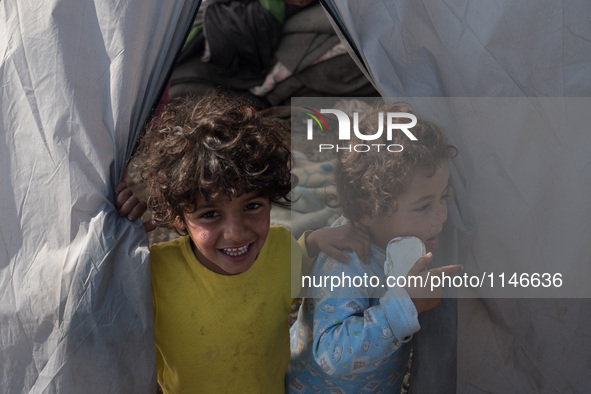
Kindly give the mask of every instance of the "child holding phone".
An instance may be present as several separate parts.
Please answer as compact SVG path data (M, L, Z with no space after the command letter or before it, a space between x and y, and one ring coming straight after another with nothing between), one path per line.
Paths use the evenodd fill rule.
M291 328L292 354L286 383L288 393L300 393L399 392L408 362L410 348L406 345L420 328L417 315L433 308L439 303L442 289L426 287L388 288L378 287L339 288L334 293L325 288L312 289L314 297L304 299L297 321ZM428 253L418 259L408 274L425 278L429 275L453 274L461 271L461 266L455 265L426 270L433 253L439 246L438 236L447 217L446 202L450 170L448 160L456 154L456 149L448 144L439 129L434 124L419 119L412 131L418 141L411 141L402 133L393 133L393 140L386 139L367 141L355 139L350 143L399 144L404 147L403 152L359 152L342 149L337 163L336 176L338 198L344 214L333 226L337 228L351 222L368 230L371 243L371 261L369 265L362 264L354 252L349 252L349 264L335 264L331 257L321 253L311 275L322 277L378 277L383 286L386 282L384 267L387 246L393 238L412 236L421 240ZM373 108L360 124L360 131L366 135L374 134L378 127L378 118L387 112L411 112L410 108L402 104L392 104Z

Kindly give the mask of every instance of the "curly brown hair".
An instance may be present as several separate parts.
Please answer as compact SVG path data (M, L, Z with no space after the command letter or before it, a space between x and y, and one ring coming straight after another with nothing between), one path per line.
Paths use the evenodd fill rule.
M402 132L393 131L391 140L387 140L386 132L377 140L366 141L354 136L351 141L351 147L360 144L382 144L386 146L396 144L403 146L402 152L391 152L383 147L378 152L377 148L364 152L340 150L335 171L338 198L338 202L347 218L356 224L364 215L371 217L388 217L396 211L398 198L410 183L417 169L427 169L432 176L441 162L457 155L457 149L448 143L436 124L420 119L417 115L417 124L410 130L418 141L411 140ZM384 104L380 103L371 108L359 123L359 129L361 133L369 135L378 130L380 113L395 112L413 113L412 109L405 103ZM408 119L395 119L392 123L408 123Z
M154 223L162 227L175 228L175 220L194 210L197 196L202 196L209 201L220 198L232 198L254 191L259 191L273 203L290 205L291 171L290 135L286 128L276 119L261 116L254 108L237 99L211 92L198 99L188 98L175 99L168 104L163 114L150 124L142 138L134 161L139 167L141 177L147 183L148 195L148 204L152 211Z

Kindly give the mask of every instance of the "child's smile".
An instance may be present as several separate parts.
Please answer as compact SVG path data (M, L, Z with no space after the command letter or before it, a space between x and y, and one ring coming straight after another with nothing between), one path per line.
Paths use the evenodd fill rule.
M238 248L233 248L223 249L223 252L233 257L238 257L243 256L247 251L248 253L249 247L252 245L245 245L245 246Z
M365 219L371 236L372 242L384 249L389 241L394 238L404 236L415 236L423 241L428 252L436 250L439 246L438 235L442 230L443 224L447 219L447 205L446 198L448 194L448 186L450 171L448 161L443 161L437 168L434 174L428 178L427 170L418 170L405 190L397 199L397 209L390 217L373 219Z
M270 221L270 203L268 198L260 196L260 192L251 192L229 200L225 199L212 201L208 201L201 197L197 198L195 211L185 214L181 229L185 228L191 237L193 251L200 263L212 271L226 275L235 275L246 271L251 268L265 242L269 231Z

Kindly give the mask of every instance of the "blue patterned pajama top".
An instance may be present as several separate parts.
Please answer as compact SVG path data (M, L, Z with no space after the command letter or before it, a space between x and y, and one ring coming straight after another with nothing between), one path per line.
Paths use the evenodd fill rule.
M380 286L386 282L383 267L386 258L384 250L371 244L371 264L362 263L355 253L348 251L349 263L341 263L321 253L310 275L320 278L328 276L349 277L377 276L380 281L379 287L339 288L331 292L329 288L312 288L313 298L304 299L296 322L291 329L291 358L286 379L287 393L318 393L322 392L339 393L382 393L399 392L407 366L412 336L420 328L415 307L405 290L398 288L389 289L386 298L384 294L386 289ZM345 221L341 218L334 225L342 225Z

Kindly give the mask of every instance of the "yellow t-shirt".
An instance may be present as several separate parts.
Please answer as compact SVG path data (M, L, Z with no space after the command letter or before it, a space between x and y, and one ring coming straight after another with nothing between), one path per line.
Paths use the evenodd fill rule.
M289 231L282 227L271 226L268 237L255 262L249 270L237 275L222 275L209 270L199 263L191 249L189 235L172 241L151 246L151 265L158 372L158 380L165 393L285 393L284 379L290 355L288 317L292 301L290 289L291 263L290 253L295 254L296 261L301 261L302 251Z

